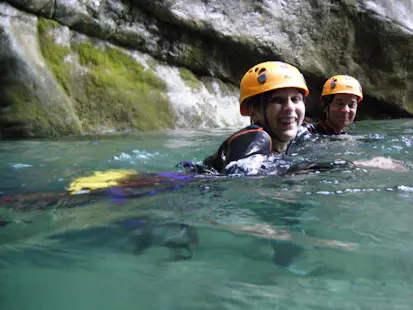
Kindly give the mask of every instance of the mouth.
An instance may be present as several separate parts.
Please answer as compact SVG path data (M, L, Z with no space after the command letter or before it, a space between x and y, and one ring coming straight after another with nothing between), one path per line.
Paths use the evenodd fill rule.
M292 125L296 123L296 118L292 117L287 117L289 118L281 118L279 121L280 124L284 126L288 126Z
M346 118L342 118L344 119L339 119L336 121L344 123L350 122L350 120Z

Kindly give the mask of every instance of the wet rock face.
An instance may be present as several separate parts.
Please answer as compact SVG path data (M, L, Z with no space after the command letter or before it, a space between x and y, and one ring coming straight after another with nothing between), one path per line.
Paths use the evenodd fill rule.
M73 111L70 99L60 90L60 86L49 72L42 62L42 56L39 51L36 33L37 17L21 13L9 7L1 6L2 14L0 18L0 126L0 134L2 138L21 138L39 136L56 136L80 132L79 120Z
M2 83L0 87L0 134L4 137L49 136L115 129L134 128L142 130L148 125L141 123L146 116L144 106L134 107L135 98L114 93L115 88L138 81L145 96L150 91L142 85L156 85L154 99L167 100L158 109L164 110L164 122L153 125L150 129L171 128L192 123L196 126L242 125L245 120L239 118L214 122L223 112L219 107L212 111L207 102L212 98L191 99L184 106L194 105L194 112L178 104L177 94L168 89L169 76L158 76L159 80L142 72L149 68L156 74L167 71L157 69L160 65L190 71L183 78L194 94L202 88L211 89L210 79L214 79L214 85L228 85L221 89L236 88L245 71L256 63L267 60L283 60L297 66L304 74L311 92L307 102L307 115L316 118L321 116L318 100L322 85L327 78L336 74L348 74L357 78L363 86L365 101L360 107L358 119L409 117L413 114L412 66L413 36L413 8L406 2L377 1L267 0L256 1L190 0L117 0L95 1L88 0L62 1L36 0L8 0L9 4L1 3L0 24L0 66ZM109 42L114 46L126 48L128 53L140 53L142 58L148 59L141 70L123 75L119 67L135 66L127 60L122 64L110 62L106 80L100 67L108 64L107 55L102 57L102 46ZM56 21L66 35L54 37L54 50L60 52L60 58L45 48L44 32L40 31L39 23L44 17ZM102 112L112 99L118 102L116 113L99 113L99 121L90 117L97 105ZM82 35L89 37L87 56L82 53L76 38ZM231 98L226 101L232 113L237 113L237 93L231 91ZM92 62L85 65L79 62L83 55ZM92 92L89 80L82 72L94 77ZM121 75L125 83L117 83L118 78L108 79ZM217 100L222 96L222 90L215 91ZM202 121L207 113L210 119ZM138 61L136 66L142 66L142 61Z
M238 1L237 3L220 1L143 1L139 4L159 20L167 21L184 29L188 28L199 32L200 36L213 37L227 49L229 40L235 48L242 45L242 59L235 57L227 58L223 56L222 63L227 63L231 66L225 77L235 84L252 63L269 59L282 59L299 67L305 75L311 92L307 107L309 116L320 116L318 100L322 85L328 77L337 74L347 74L355 76L362 84L367 98L359 115L359 119L367 118L408 117L413 113L412 96L411 52L413 45L412 34L413 20L407 12L412 11L412 6L403 2L396 4L390 1L336 1L332 2L316 0L297 1Z

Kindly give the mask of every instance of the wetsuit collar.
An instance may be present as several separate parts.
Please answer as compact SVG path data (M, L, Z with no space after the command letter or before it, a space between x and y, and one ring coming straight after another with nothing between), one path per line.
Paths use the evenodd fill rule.
M271 139L274 140L275 140L275 144L273 140L272 147L272 151L276 151L278 153L288 153L291 145L294 140L288 143L286 149L283 151L279 152L279 151L275 149L275 147L277 144L276 142L287 143L277 138L271 131L268 127L269 126L264 126L259 122L255 123L255 124L263 128L265 132L267 132Z
M325 132L329 134L334 134L336 135L345 134L345 132L343 128L341 131L337 132L333 126L332 127L329 121L328 121L329 120L319 121L320 127L322 127Z

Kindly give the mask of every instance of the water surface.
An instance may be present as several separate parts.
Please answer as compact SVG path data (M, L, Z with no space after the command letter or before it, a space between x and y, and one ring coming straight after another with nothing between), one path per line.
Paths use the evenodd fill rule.
M297 159L309 159L323 162L336 159L359 160L382 156L402 161L406 171L388 171L371 168L341 169L326 172L280 177L201 179L169 191L133 199L116 200L106 197L74 206L60 205L44 205L40 195L37 203L43 208L36 208L36 199L30 203L34 210L16 211L11 205L0 208L0 217L13 223L0 227L0 309L274 309L410 309L413 302L413 276L411 219L413 215L413 120L360 122L352 131L368 139L348 141L320 141L306 154L296 154ZM132 133L63 138L58 140L0 141L1 198L19 195L62 192L75 178L110 169L133 169L149 173L178 170L174 165L183 160L200 161L215 150L234 129L225 130L136 134ZM198 229L199 244L192 246L193 259L174 261L168 249L154 246L139 254L135 251L136 239L133 231L118 223L142 218L187 224ZM239 226L268 225L293 236L293 245L284 247L285 256L293 259L287 267L275 264L271 241L264 236L251 233L236 233L210 224L211 220L223 225ZM319 247L323 239L356 246L347 248Z

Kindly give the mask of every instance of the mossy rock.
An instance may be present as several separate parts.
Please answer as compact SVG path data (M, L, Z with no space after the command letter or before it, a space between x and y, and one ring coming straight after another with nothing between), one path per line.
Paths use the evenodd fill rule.
M190 71L188 69L184 68L181 67L179 70L180 75L183 80L187 86L194 90L198 90L201 88L201 84L197 77Z
M67 121L64 116L67 115L67 111L61 106L53 106L53 108L47 108L35 97L33 97L33 92L23 84L16 84L3 93L4 97L13 104L9 106L7 116L3 116L1 123L1 129L4 138L16 138L43 137L54 137L62 135L74 134L72 123Z
M60 45L55 43L53 38L50 34L50 31L61 28L60 24L52 20L47 19L43 18L39 18L37 26L38 34L39 45L44 58L49 69L52 71L56 78L65 90L69 93L71 88L68 72L70 71L70 64L64 61L66 56L70 55L71 52L70 47Z
M26 42L26 36L35 36L36 19L29 19L22 23L17 17L12 23L15 32L4 32L1 41L3 47L0 54L0 137L4 139L14 139L36 137L48 137L80 133L80 125L70 106L70 102L65 96L63 92L56 91L57 84L48 70L37 62L39 54L37 50L23 50L31 44ZM21 37L14 34L25 33ZM14 44L10 44L10 40L15 40Z
M87 132L93 132L111 129L122 130L132 128L140 130L151 130L173 128L175 123L175 115L166 95L166 87L164 83L151 69L147 70L126 51L109 45L100 41L91 39L77 40L71 40L70 47L61 46L55 43L53 37L49 31L61 26L52 21L41 19L38 26L42 53L55 76L74 103L74 107L81 122L83 130ZM65 61L66 57L71 56L72 62Z

